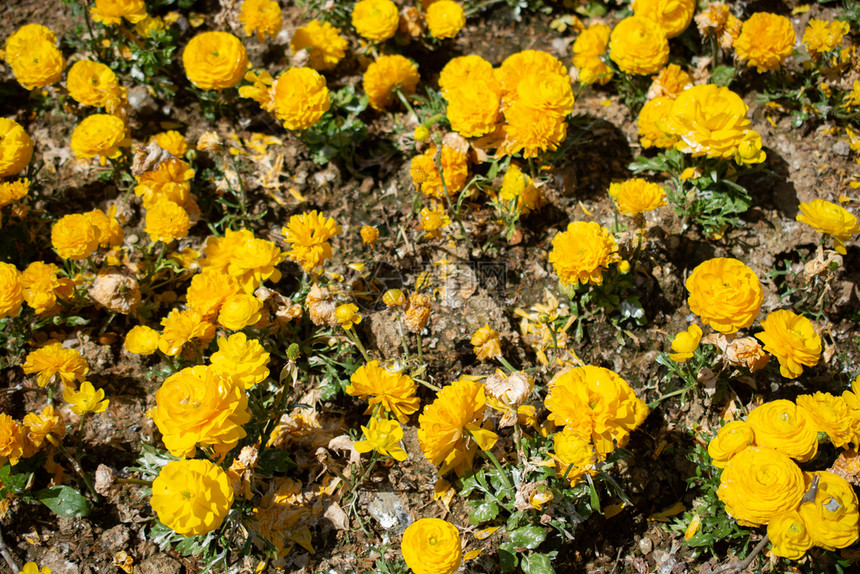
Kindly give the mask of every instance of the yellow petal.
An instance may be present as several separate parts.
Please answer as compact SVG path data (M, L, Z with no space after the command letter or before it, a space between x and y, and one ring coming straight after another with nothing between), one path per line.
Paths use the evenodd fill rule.
M483 551L483 549L475 549L477 550L472 550L465 553L463 557L464 562L465 561L469 561L479 556Z
M685 540L690 540L697 532L699 528L701 522L701 518L698 514L694 514L693 518L685 532L684 536Z
M493 526L478 531L474 533L475 538L479 540L483 540L487 538L497 531L501 526Z

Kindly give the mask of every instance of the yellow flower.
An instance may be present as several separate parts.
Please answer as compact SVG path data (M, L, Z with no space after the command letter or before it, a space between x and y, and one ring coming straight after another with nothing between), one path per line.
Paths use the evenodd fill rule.
M302 50L308 50L308 66L314 69L322 71L334 68L345 57L345 51L348 46L347 40L340 35L341 29L334 27L329 23L313 20L307 24L296 29L291 39L291 50L295 54Z
M796 398L797 405L806 411L814 426L818 432L825 432L833 445L840 448L852 444L856 446L860 441L860 422L852 416L851 411L844 397L821 392L817 392L811 395L801 395Z
M30 443L38 449L42 447L46 440L52 444L56 444L56 440L65 435L65 424L60 415L55 412L53 405L48 405L43 409L41 413L32 412L25 415L23 423L27 430L27 437Z
M444 175L444 183L436 163L437 147L433 144L422 154L413 158L410 165L410 177L418 190L429 197L444 198L446 188L449 195L455 195L464 188L469 173L467 156L452 147L443 144L441 154L440 161Z
M726 335L734 333L740 329L749 327L758 315L763 301L763 292L761 284L754 272L742 262L729 258L715 258L704 262L696 267L686 281L685 286L690 295L688 302L691 311L700 317L705 324Z
M593 24L583 31L572 45L573 55L572 64L578 69L580 82L585 85L596 83L600 85L608 84L614 74L613 69L600 58L606 54L608 47L611 28L604 24Z
M106 107L109 100L114 92L119 89L116 75L107 65L88 60L82 60L75 63L70 69L67 76L67 88L71 97L76 101L84 105L99 107Z
M0 177L10 177L25 169L32 157L34 143L22 126L13 120L6 118L0 118Z
M343 327L345 330L349 330L361 322L362 317L358 312L358 307L353 303L338 305L335 310L335 319L339 325Z
M389 456L398 461L404 461L407 457L407 453L399 444L403 438L403 431L399 423L395 421L380 419L374 417L370 419L368 427L361 426L362 431L367 439L353 443L355 448L360 454L375 450L384 456Z
M406 303L406 299L404 293L399 289L388 289L383 295L382 299L384 304L388 307L400 307Z
M155 330L147 326L137 325L130 330L127 334L124 343L124 347L128 352L136 354L147 355L153 354L158 348L159 338L159 333Z
M565 232L559 232L552 240L553 248L548 257L563 285L572 285L578 283L602 284L603 280L602 272L611 264L621 261L616 242L608 230L595 222L571 222Z
M846 109L850 110L855 107L860 106L860 80L854 80L853 86L851 90L845 93L844 99L842 105Z
M814 545L802 517L797 510L788 510L772 516L767 526L767 533L772 545L771 551L774 555L792 560L798 560Z
M695 18L700 34L706 39L716 38L721 48L725 50L729 50L740 33L743 23L731 13L729 6L723 3L712 2L701 12Z
M661 96L647 101L640 110L637 123L640 142L644 150L654 146L666 149L674 147L678 141L677 137L664 131L660 126L662 120L669 114L673 104L673 99L667 96Z
M747 108L740 96L728 89L711 84L693 86L683 91L675 100L668 115L662 123L658 122L658 127L679 140L675 146L681 152L691 154L695 157L705 155L710 158L718 157L731 158L748 133L750 121L746 118Z
M222 523L232 506L234 495L228 476L220 467L207 460L180 460L170 462L162 468L153 483L150 504L161 522L176 532L184 536L202 535L217 529Z
M28 24L19 29L7 39L5 58L9 64L17 81L26 89L42 88L60 81L65 65L65 61L62 54L58 48L56 37L52 31L38 24Z
M70 408L73 413L80 415L87 413L100 413L106 410L110 401L105 398L105 393L103 389L96 390L91 382L85 381L81 383L79 391L66 387L63 393L63 399L70 404Z
M436 400L425 408L419 419L418 441L425 456L433 465L442 465L438 473L442 475L453 469L460 473L471 469L474 456L478 447L484 450L490 450L499 436L482 425L486 402L484 386L480 382L468 380L464 378L444 387L438 394Z
M58 275L60 271L59 267L53 264L49 264L39 261L34 261L28 265L21 276L24 299L38 315L52 310L56 307L58 295L62 297L69 295L72 287L71 281L67 279L60 279Z
M269 375L268 363L270 355L256 339L248 339L244 333L235 333L228 338L219 337L217 341L218 351L212 354L210 360L212 369L216 372L231 379L247 390L266 379Z
M477 55L468 55L453 58L445 65L440 73L438 83L443 96L448 98L448 92L456 90L465 85L484 81L493 84L495 80L492 64Z
M218 317L218 323L223 326L234 331L238 331L248 326L252 326L261 320L263 303L259 299L252 295L242 293L228 296L224 301L220 309Z
M524 159L537 157L540 153L549 150L556 150L566 136L567 123L556 117L549 115L545 115L540 111L515 103L505 112L507 122L504 126L505 140L499 148L499 154L514 155L522 151Z
M670 64L661 70L653 80L646 96L650 100L655 98L664 96L674 99L682 92L693 85L691 76L684 71L681 67L675 64Z
M409 331L413 333L420 333L425 327L429 319L432 304L430 297L422 293L413 293L409 298L404 314L404 323Z
M639 178L635 178L619 183L611 184L608 193L615 202L617 210L625 216L633 217L646 211L650 211L667 204L665 190L659 185Z
M161 132L150 138L150 142L155 141L159 147L167 151L177 158L182 158L187 152L189 147L187 139L180 133L174 130Z
M703 332L699 326L695 324L691 324L687 330L679 332L672 341L671 345L672 349L675 353L669 355L672 360L678 362L685 362L692 357L695 351L698 347L702 337Z
M11 466L15 466L21 458L25 457L24 448L30 448L27 443L26 432L25 428L6 413L0 413L0 462L4 462L8 460Z
M228 297L241 293L242 289L234 278L228 274L216 269L208 268L201 273L193 276L186 294L186 299L188 307L200 314L203 318L210 320L215 318L224 302Z
M565 67L558 59L546 52L538 50L526 50L513 54L505 59L499 68L492 73L500 84L502 92L502 99L506 102L514 102L517 98L517 92L522 81L529 77L538 77L548 73L567 78L567 71Z
M545 406L550 412L547 418L559 426L569 426L583 437L591 440L599 454L605 455L619 447L624 447L629 439L629 434L645 420L649 411L647 405L637 397L628 384L614 372L601 367L587 365L568 369L556 375L550 383L550 391L545 400Z
M420 222L422 228L425 232L425 239L431 239L438 238L441 234L440 229L447 226L451 223L450 217L445 212L444 208L441 203L435 203L431 208L423 207L419 214Z
M40 570L36 562L27 562L23 567L20 574L51 574L51 569L46 566Z
M816 60L826 53L835 50L840 46L845 35L850 31L850 27L847 22L836 20L829 22L812 18L808 23L803 35L802 40L812 58Z
M516 209L522 213L526 214L539 207L544 203L539 189L533 183L530 177L523 173L517 164L511 163L506 171L499 194L499 199L505 203L509 203L516 198Z
M292 130L301 130L306 129L316 124L325 113L330 109L331 103L329 91L326 85L325 78L312 68L291 68L279 75L272 88L276 117L283 121L285 128Z
M718 468L724 468L728 462L738 453L750 446L755 444L755 434L753 428L745 421L731 421L721 428L717 434L709 443L707 449L713 465Z
M156 393L156 406L147 413L153 420L162 434L165 446L175 457L193 456L197 445L211 446L216 454L224 455L247 435L241 427L251 419L246 392L230 378L222 376L209 366L199 365L183 369L167 378Z
M379 404L383 412L390 412L402 423L406 423L409 416L418 410L421 401L416 395L417 385L410 377L399 370L381 366L378 361L372 361L354 371L346 390L347 394L368 399L368 407L366 414L373 412L375 405Z
M45 41L56 45L57 41L56 35L48 28L39 24L31 23L24 25L8 37L5 42L3 58L8 62L25 55L31 49L33 45L39 42Z
M177 356L184 345L194 339L198 339L203 343L208 343L214 337L215 327L207 321L198 313L192 310L185 310L173 309L161 322L163 330L159 338L158 346L160 351L170 356Z
M796 38L793 26L787 17L765 12L754 13L743 25L740 34L735 41L733 46L740 62L746 62L749 67L755 67L759 73L778 69L792 53Z
M353 7L351 18L352 24L358 34L364 38L373 42L381 42L393 37L399 27L399 12L397 6L390 0L359 0Z
M461 563L462 554L460 536L456 527L447 521L436 518L421 518L409 525L404 532L401 545L401 550L404 560L414 574L451 574L457 570Z
M166 18L148 16L135 24L135 32L141 36L148 38L154 38L156 34L164 31L165 29Z
M379 235L379 231L376 227L364 225L360 230L360 235L362 239L362 245L369 245L373 246L374 242L378 239Z
M738 145L734 155L735 162L741 165L750 165L764 162L766 158L766 154L762 149L761 136L757 131L750 129L746 133Z
M287 256L273 242L257 238L249 229L241 229L237 231L228 230L223 238L208 237L204 250L205 258L199 263L204 270L211 269L226 272L234 278L245 293L250 294L263 282L270 279L274 282L278 282L282 274L275 267Z
M486 324L475 332L471 338L470 343L473 347L478 359L482 361L495 358L501 356L500 340L499 333Z
M292 260L302 265L303 269L308 273L320 266L332 257L332 247L329 240L343 231L340 225L336 220L316 211L311 211L291 216L287 226L282 228L282 233L286 242L292 247L287 256Z
M540 72L525 76L517 86L516 97L506 116L513 116L515 108L520 109L520 105L561 120L572 112L574 105L574 96L568 75Z
M725 504L726 512L742 526L758 526L766 524L774 517L780 513L796 509L805 491L803 475L796 463L783 453L771 448L750 446L737 454L726 464L720 478L720 485L717 491L718 498Z
M814 476L818 474L819 484L814 502L805 502L800 505L799 512L814 545L833 551L837 548L844 548L854 543L858 538L858 500L853 487L843 478L827 471L804 473L806 489L810 487Z
M98 208L84 214L98 231L99 235L99 246L107 248L115 248L122 245L124 234L122 226L116 217L116 206L109 207L109 215Z
M52 226L51 235L51 244L62 259L81 260L87 258L99 247L100 233L85 214L70 214L63 217Z
M24 300L24 286L22 280L22 274L14 265L4 262L0 262L0 319L17 316L20 310Z
M620 69L628 74L645 75L655 74L667 63L669 52L668 40L660 27L654 25L653 21L637 16L632 16L624 19L616 25L611 34L609 48L610 59L617 64Z
M159 164L155 170L149 171L137 176L137 184L134 188L135 195L141 198L143 206L146 210L163 200L171 201L181 206L188 212L199 212L194 195L190 191L191 185L190 180L194 178L195 173L188 163L176 158L171 158Z
M128 139L126 135L126 125L120 118L105 114L93 114L81 121L75 128L71 137L71 147L76 157L87 159L99 156L101 166L105 164L108 158L116 158L121 155L120 146L127 145Z
M239 84L244 76L249 64L245 48L237 37L227 32L213 31L200 33L192 38L183 51L182 58L188 80L198 88L205 90L230 88Z
M420 78L417 67L413 62L402 56L396 54L381 56L369 65L363 76L363 89L368 96L371 107L377 110L382 110L390 105L396 99L395 90L400 90L405 97L414 92ZM374 0L361 0L365 2ZM390 0L379 0L385 2Z
M90 8L90 13L94 21L107 25L120 25L123 18L132 23L136 23L146 18L146 8L144 0L96 0L95 5Z
M602 458L595 450L590 441L584 437L572 426L567 426L562 431L557 433L553 436L554 456L556 463L556 472L558 476L568 480L572 484L576 483L585 474L595 474L597 470L597 464Z
M695 0L634 0L632 6L635 16L651 20L658 26L669 39L679 36L691 23L696 4Z
M447 103L446 114L452 129L464 137L480 137L486 135L495 130L500 113L500 94L497 83L476 79L446 92Z
M430 5L427 9L425 17L432 37L440 39L452 38L456 36L465 24L466 20L464 10L460 4L451 0L439 0Z
M800 462L807 462L815 456L818 448L817 431L811 418L805 409L788 400L781 399L765 403L755 408L747 417L747 422L753 430L755 435L755 442L757 446L773 448Z
M812 367L818 363L822 349L820 336L816 332L814 326L810 320L789 310L779 310L771 313L760 323L765 332L755 335L764 345L764 350L772 354L778 359L782 376L791 379L797 378L802 372L804 366Z
M61 343L52 343L29 353L22 368L25 374L37 373L37 382L40 387L45 387L55 375L67 386L71 386L74 380L83 381L89 369L87 361L74 349L64 349Z
M810 225L819 233L827 234L833 236L836 251L843 255L847 253L844 242L850 239L852 235L860 232L860 226L855 216L839 205L822 199L815 199L810 202L800 204L799 209L802 213L796 217L797 221Z
M146 225L145 230L153 243L160 241L167 243L186 237L190 227L190 222L188 214L182 207L171 201L165 200L157 203L146 211L145 221Z
M29 194L30 180L25 178L12 181L0 182L0 208L1 208L28 195Z
M242 4L239 19L244 24L244 31L246 35L250 36L256 32L257 42L263 42L267 36L272 37L276 37L282 28L283 20L282 12L278 3L272 0L244 0Z

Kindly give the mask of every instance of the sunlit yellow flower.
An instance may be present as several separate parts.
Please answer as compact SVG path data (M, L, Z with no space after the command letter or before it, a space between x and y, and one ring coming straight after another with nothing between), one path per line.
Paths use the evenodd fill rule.
M146 18L147 14L144 0L95 0L95 4L90 9L90 13L94 21L110 26L121 24L123 18L132 23L136 23Z
M360 235L362 239L362 245L373 245L379 236L379 232L378 228L371 226L364 225L360 230Z
M62 438L65 433L65 423L62 419L59 413L55 412L53 405L47 405L40 413L32 412L28 413L24 416L23 423L26 428L27 436L29 442L38 449L42 447L46 440L51 443L56 443L56 440Z
M349 303L338 305L335 310L335 319L340 326L347 330L353 329L353 327L361 322L362 317L358 312L358 307L354 304Z
M744 22L740 33L733 45L739 60L751 67L755 67L759 73L778 69L792 53L796 37L793 26L787 17L765 12L757 12Z
M799 512L814 545L830 550L847 547L857 541L859 532L858 529L858 499L853 487L845 479L827 471L804 473L806 489L810 487L814 476L818 474L819 482L814 502L805 502L800 505Z
M389 106L397 97L394 90L399 90L405 97L414 92L420 78L417 67L414 63L401 55L382 55L369 65L363 76L363 89L368 96L371 107L377 110L381 110ZM390 0L381 0L387 2Z
M189 41L182 53L183 64L189 81L198 88L205 90L230 88L238 85L244 76L249 64L245 48L237 37L227 32L215 31L199 33Z
M109 67L101 63L88 60L80 60L71 67L67 76L67 88L71 97L76 101L84 105L99 107L106 107L108 102L112 95L119 87L116 76Z
M674 99L682 92L693 85L692 77L684 71L681 67L675 64L670 64L662 69L659 73L653 80L646 96L649 100L659 97L667 97Z
M757 131L751 129L746 132L743 138L738 144L734 157L736 163L743 165L750 165L764 162L767 154L763 151L761 137Z
M406 303L406 299L404 293L399 289L388 289L383 295L382 299L384 304L389 307L400 307Z
M662 29L651 20L637 16L631 16L618 23L612 31L610 39L609 50L610 59L617 64L620 69L629 74L648 75L657 73L668 61L669 50L668 41Z
M242 4L239 19L244 24L244 31L246 35L250 36L256 33L258 42L263 42L268 37L276 37L282 28L283 20L283 16L280 7L277 2L270 0L244 0Z
M450 218L445 211L444 206L440 203L434 203L432 207L423 207L419 214L421 228L425 233L425 239L431 239L438 238L441 234L440 229L451 224Z
M244 292L249 294L259 287L262 282L269 280L276 283L281 279L281 272L275 267L287 256L273 242L255 237L252 231L243 228L237 231L228 230L223 238L209 237L204 248L204 259L200 261L201 268L226 272L236 280Z
M29 353L22 368L25 374L37 373L37 382L40 387L45 387L55 375L67 386L72 386L73 380L84 381L89 368L87 361L74 349L64 349L61 343L52 343Z
M100 233L88 217L82 214L70 214L64 216L52 226L51 235L51 244L62 259L79 260L87 258L99 247Z
M141 325L137 325L130 330L127 334L124 343L124 347L128 352L136 354L147 355L153 354L158 348L160 334L155 330L149 327Z
M779 310L771 313L760 323L764 331L755 336L763 342L765 351L770 353L778 359L782 376L791 379L797 378L802 372L803 366L812 367L818 363L822 349L821 339L810 320L789 310Z
M608 268L610 264L619 262L621 258L618 252L618 246L609 231L595 222L571 222L565 232L559 232L552 240L553 248L548 257L564 286L580 283L603 284L603 270Z
M162 523L183 536L189 536L205 534L219 528L233 504L234 495L228 476L221 468L207 460L186 460L170 461L163 467L153 482L150 503Z
M93 114L81 121L75 128L71 137L71 147L76 157L87 159L99 156L100 164L104 166L108 158L116 158L121 155L120 146L125 146L128 142L125 123L119 118L108 114Z
M691 358L698 347L702 337L703 332L699 326L695 324L691 324L687 330L679 332L672 341L671 345L672 349L675 353L669 355L671 359L677 362L684 362Z
M301 265L307 273L319 267L332 256L332 247L328 240L342 232L340 224L334 219L315 211L308 212L291 216L287 225L282 228L282 233L286 242L291 246L288 257Z
M578 69L578 79L583 84L594 84L605 85L610 81L614 73L611 67L600 58L606 54L608 47L611 29L607 24L594 24L582 31L572 46L573 54L572 64Z
M305 25L297 28L291 39L291 48L294 54L302 50L308 50L308 66L321 71L332 69L343 59L348 43L340 34L341 30L333 26L329 23L312 20Z
M623 215L633 217L647 211L651 211L666 204L666 194L664 189L659 185L640 178L633 178L620 183L612 183L608 191L609 195L615 202L617 210Z
M771 552L776 556L796 560L802 558L806 551L812 547L813 543L802 517L797 510L787 510L773 516L767 524L767 533L772 545Z
M839 205L822 199L814 199L810 202L802 203L798 206L801 214L796 217L797 221L810 225L819 233L827 234L833 236L836 251L843 255L847 253L844 242L850 239L852 235L860 232L860 226L855 216Z
M477 55L472 54L453 58L445 65L440 73L438 83L443 95L447 98L449 91L458 89L463 86L481 81L491 83L495 82L495 78L492 65L488 61Z
M355 449L361 454L375 450L383 456L389 456L398 461L404 461L407 457L407 453L399 444L403 438L403 429L397 421L381 419L375 417L371 418L367 427L360 426L366 440L354 442Z
M23 567L20 574L51 574L51 570L49 567L45 566L40 570L36 562L27 562Z
M193 277L186 293L186 299L188 307L197 312L208 321L215 318L224 302L228 297L241 293L242 289L234 278L227 273L216 269L207 268L203 273L198 274Z
M515 199L517 200L516 209L522 213L526 214L539 207L544 203L539 189L534 184L531 178L522 172L517 164L511 163L505 173L499 193L499 199L503 202L508 203Z
M840 46L844 37L850 30L848 22L837 20L829 22L817 19L811 19L808 23L803 35L802 40L812 58L817 59L828 52L832 51Z
M427 9L425 17L431 36L439 39L452 38L456 36L465 24L466 20L464 10L460 4L451 0L438 0L430 5Z
M800 462L807 462L815 456L818 448L817 431L812 419L805 409L788 400L780 399L762 404L751 411L747 418L747 422L754 431L756 445L775 449Z
M154 141L163 149L171 153L174 157L179 158L184 157L189 147L187 139L180 133L174 130L170 130L161 132L150 138L150 141Z
M669 39L679 36L689 25L692 19L696 6L695 0L634 0L632 6L635 16L651 20L658 26Z
M602 458L595 450L589 439L583 436L572 426L567 426L560 432L556 433L553 437L553 442L557 475L567 480L572 484L578 482L583 475L597 473L597 464Z
M839 447L846 447L852 444L856 447L860 442L860 422L852 416L850 408L844 397L821 392L817 392L811 395L801 395L796 398L797 405L806 411L814 426L818 432L825 432L834 446Z
M25 456L24 452L25 448L31 448L27 444L26 431L23 426L9 415L5 413L0 413L0 462L5 462L7 459L11 466L15 466Z
M171 201L164 200L157 203L146 211L145 221L146 225L145 230L153 243L160 241L167 243L186 237L190 228L190 220L187 212L179 205Z
M10 177L25 169L32 157L34 143L22 126L13 120L6 118L0 118L0 177Z
M235 331L239 331L247 326L251 326L259 322L262 317L261 311L264 303L252 295L242 293L228 296L221 305L218 317L218 323L227 328Z
M729 258L715 258L704 262L696 267L686 281L685 286L690 295L688 301L691 311L700 317L705 324L726 335L736 332L740 329L749 327L758 315L764 298L761 284L754 272L742 262Z
M5 59L9 64L16 79L24 88L30 90L47 86L59 82L66 64L62 54L58 48L55 34L47 28L37 24L27 24L19 29L8 38L5 45Z
M728 5L720 2L710 2L695 18L698 29L703 38L708 40L715 38L723 50L729 50L740 33L743 24L741 20L732 14Z
M457 88L449 89L446 93L447 102L446 115L453 130L465 137L480 137L490 133L495 129L500 115L500 94L498 88L498 84L494 81L489 82L481 79L475 79Z
M105 393L103 389L96 390L90 381L82 382L77 392L67 386L63 393L63 399L70 404L71 411L78 415L82 415L86 413L100 413L106 410L110 401L105 398Z
M174 308L161 322L163 330L159 338L158 346L160 351L170 356L178 355L184 345L192 340L197 339L202 343L208 343L214 337L215 327L198 313L192 310L182 310Z
M728 461L721 475L717 495L725 505L727 514L744 526L757 526L766 524L778 514L796 509L805 491L803 476L799 467L787 455L771 448L751 446L743 450Z
M720 429L716 436L709 443L707 449L713 465L718 468L724 468L730 459L738 453L750 446L755 444L755 434L752 427L745 421L736 420L728 423Z
M478 359L482 361L495 358L501 356L500 340L499 333L486 324L475 332L471 338L470 343L473 347Z
M21 276L21 282L23 286L23 298L33 309L37 314L44 313L52 310L56 307L58 296L62 298L69 295L72 289L71 280L59 278L60 267L40 261L34 261L28 265Z
M399 12L397 6L390 0L359 0L353 7L351 18L352 24L358 34L364 38L373 42L381 42L393 37L399 26Z
M311 68L291 68L280 74L274 83L272 90L276 117L282 121L287 129L294 130L301 130L306 129L316 124L325 113L330 109L331 101L325 78L315 70Z
M249 389L266 379L269 375L268 363L270 356L257 339L248 339L244 333L234 333L229 338L219 337L217 341L218 351L212 354L210 360L212 369L222 375L230 378L245 389Z
M137 176L137 184L134 188L135 195L141 198L144 209L149 209L161 201L171 201L181 206L188 212L199 212L194 195L191 191L191 181L194 177L195 173L188 163L177 158L171 158L159 164L157 168Z
M124 238L124 232L121 224L116 217L116 206L111 206L107 214L100 209L95 209L84 214L98 231L99 235L99 247L114 248L121 246Z
M462 556L461 544L459 532L453 524L437 518L420 518L408 526L403 534L401 546L401 552L406 563L415 574L451 574L459 568Z
M464 188L468 175L468 161L465 155L452 147L443 144L440 156L440 161L444 175L444 182L436 163L437 147L432 144L423 154L413 157L410 166L410 176L417 189L429 197L440 198L445 197L445 190L450 195L455 195Z
M17 316L20 310L24 300L24 287L22 274L14 265L4 262L0 262L0 318L4 318Z
M401 423L406 423L410 415L418 410L421 401L416 395L417 385L409 376L398 370L381 366L378 361L372 361L357 369L350 379L350 383L346 388L346 393L353 396L357 396L368 400L368 407L366 414L373 412L376 404L380 405L383 411L392 413Z
M495 77L499 81L504 102L515 102L520 84L527 78L534 77L539 77L545 74L552 74L563 77L567 77L567 69L557 58L546 52L539 50L525 50L513 54L504 60L500 67L493 72Z
M25 178L12 181L0 182L0 208L4 207L28 195L30 186L30 180Z

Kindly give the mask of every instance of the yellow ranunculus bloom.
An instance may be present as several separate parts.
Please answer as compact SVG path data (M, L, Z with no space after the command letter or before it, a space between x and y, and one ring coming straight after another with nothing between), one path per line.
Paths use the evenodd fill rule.
M728 461L721 475L717 495L724 504L728 515L744 526L758 526L766 524L778 514L796 509L805 491L803 474L797 464L786 455L772 448L751 446L743 450Z
M106 410L110 401L105 398L105 393L103 389L96 390L90 382L84 381L77 392L67 386L63 393L63 399L70 404L71 411L78 415L82 415L86 413L100 413Z
M625 73L637 75L646 75L655 74L667 64L669 53L669 47L667 38L662 29L651 20L637 16L631 16L618 23L612 31L610 39L609 50L610 59Z
M579 283L603 284L602 272L612 264L621 260L615 240L608 230L594 221L588 222L571 222L565 232L560 232L552 239L552 250L549 255L549 259L564 286Z
M127 334L124 343L124 347L128 352L136 354L147 355L153 354L158 348L159 336L159 332L147 326L137 325L130 330Z
M785 377L791 379L797 378L802 372L804 366L812 367L818 363L822 349L821 339L810 320L789 310L780 310L770 313L761 323L764 332L755 335L764 345L764 350L775 356L780 364L780 373Z
M59 277L60 268L53 264L48 264L41 261L32 261L22 273L21 278L24 299L37 314L51 311L56 307L58 297L63 298L68 296L72 288L72 281Z
M126 136L126 125L120 118L105 114L93 114L81 121L75 128L71 137L71 147L76 157L86 159L99 156L100 164L105 165L107 158L116 158L121 155L120 146L128 145L128 140Z
M369 65L363 76L363 89L368 96L371 107L377 110L382 110L386 108L398 99L395 93L395 89L399 90L406 96L414 92L420 78L416 64L401 55L396 54L381 56Z
M733 46L740 62L746 62L749 67L755 67L759 73L778 69L792 53L796 38L793 26L787 17L765 12L754 13L743 25L740 34L735 41Z
M354 447L360 453L365 453L374 450L385 456L389 456L398 461L406 460L408 454L399 444L403 438L403 429L397 421L381 419L374 417L370 419L368 427L360 426L366 440L354 442Z
M290 259L302 265L306 273L318 268L332 256L332 247L328 240L341 233L343 227L334 219L314 210L292 216L286 226L282 227L282 233L286 242L291 248L287 255Z
M616 207L621 214L629 217L633 217L647 211L652 211L658 207L666 205L666 194L664 189L659 185L640 178L634 178L620 183L611 184L608 192L611 198L615 201Z
M666 149L674 147L678 141L676 136L665 131L660 127L664 118L668 116L673 106L673 99L667 96L660 96L646 102L640 110L637 121L638 133L642 147L647 149L653 146Z
M366 414L373 412L375 405L379 404L383 412L390 412L402 423L406 423L410 415L416 412L420 405L420 398L416 395L417 385L409 376L398 370L380 365L378 361L372 361L354 371L346 388L346 394L368 399L368 407Z
M24 286L22 280L22 274L14 265L4 262L0 262L0 319L17 316L20 310L24 300Z
M410 569L416 574L451 574L459 568L462 556L461 543L459 532L455 526L444 520L436 518L421 518L410 525L404 532L401 545L403 557Z
M464 188L468 175L468 161L465 155L452 147L443 144L440 161L444 175L444 184L435 160L438 148L433 144L421 155L413 157L410 166L410 176L417 189L425 195L435 198L444 198L446 188L449 195L454 195Z
M150 504L161 522L181 535L188 536L205 534L219 528L232 506L234 495L228 476L221 468L207 460L186 460L172 461L163 467L153 483Z
M605 55L608 47L611 29L607 24L593 24L583 31L577 38L572 47L573 53L572 64L578 69L579 81L583 84L594 84L605 85L610 81L614 73L611 67L600 58Z
M799 513L814 544L828 550L847 547L857 541L859 532L858 525L860 518L858 514L858 500L853 487L843 478L828 471L819 471L812 473L804 473L805 487L809 488L815 475L819 476L819 484L814 502L805 502L800 505Z
M234 331L238 331L248 326L252 326L261 320L263 303L259 299L252 295L242 293L229 296L224 301L220 309L218 317L218 323L223 326Z
M160 351L170 356L175 356L179 354L185 344L194 339L198 339L202 343L208 343L214 337L215 327L198 313L190 309L182 310L174 308L161 322L163 330L160 336L158 345Z
M667 117L662 121L656 122L659 128L678 139L676 147L681 152L699 156L732 158L749 131L750 121L746 118L747 108L741 97L727 88L709 84L692 86L681 92L674 101Z
M747 422L753 430L755 435L755 442L757 446L773 448L800 462L807 462L815 456L818 448L817 431L812 419L805 409L788 400L780 399L762 404L751 411L747 418Z
M51 243L61 258L78 261L87 258L98 248L100 239L100 232L84 214L70 214L63 217L52 226L51 235Z
M451 0L440 0L431 4L427 9L425 17L431 36L441 39L452 38L456 36L465 24L466 20L464 10L460 4Z
M634 0L632 6L635 16L651 20L658 26L669 39L679 36L691 23L696 4L696 0Z
M603 457L595 451L594 447L588 438L581 435L573 426L569 425L553 436L554 456L556 463L556 472L559 477L565 478L572 484L576 483L584 474L595 474L597 470L597 464Z
M692 357L694 353L699 346L703 333L700 327L695 324L691 324L687 330L679 332L672 341L671 348L675 353L669 355L671 359L677 362L685 362Z
M855 216L839 205L822 199L814 199L809 202L800 204L799 209L802 213L796 217L797 221L808 224L814 228L817 232L833 236L836 251L843 255L847 253L844 243L860 231L860 226Z
M802 517L797 510L787 510L772 517L767 526L767 533L772 545L771 552L776 556L787 558L793 560L798 560L814 545Z
M61 343L52 343L43 347L30 352L27 356L22 368L25 374L37 373L37 384L41 387L45 387L56 374L65 385L70 386L74 380L83 381L89 369L87 361L74 349L64 349Z
M13 176L25 169L31 160L33 152L33 142L22 126L13 120L6 118L0 118L0 178Z
M153 243L160 241L170 243L177 239L181 239L187 236L191 225L188 213L181 206L171 201L165 200L157 203L146 211L145 221L146 225L145 230Z
M495 129L500 113L500 96L497 83L477 79L450 90L445 94L448 101L446 115L453 130L465 137L480 137L488 134Z
M755 434L753 429L746 421L733 421L728 423L719 430L717 434L708 444L708 453L711 458L713 465L718 468L724 468L731 458L749 446L755 445Z
M95 4L90 9L90 13L94 21L110 26L121 24L123 18L132 23L136 23L145 19L147 15L146 8L144 0L95 0Z
M801 395L796 398L797 405L806 410L816 430L827 434L832 444L837 447L847 447L852 444L856 447L860 442L860 420L855 419L848 404L843 396L835 396L829 393L817 392L810 395Z
M291 39L291 50L295 54L302 50L308 50L308 66L316 70L324 71L334 68L344 57L348 44L347 40L340 35L341 29L333 27L330 23L313 20L305 25L296 29Z
M25 427L6 413L0 413L0 462L5 462L7 459L11 466L17 465L20 459L30 454L25 455L25 449L31 452L33 447L28 444Z
M691 311L700 317L705 324L726 335L734 333L740 329L749 327L758 315L763 301L763 292L761 284L754 272L742 262L732 258L715 258L704 262L695 268L684 285L690 294L688 301Z
M263 42L267 37L273 37L277 36L281 29L283 24L283 16L279 4L272 0L244 0L242 4L239 19L244 24L244 31L246 35L250 36L256 33L257 42Z
M225 272L213 269L208 269L193 277L186 293L187 306L198 313L207 320L216 318L224 301L230 296L240 294L242 290L236 280Z
M444 97L448 98L448 92L477 81L483 81L492 84L496 82L492 65L480 56L472 54L471 55L455 57L445 65L440 73L438 83Z
M107 66L98 62L87 60L80 60L71 67L67 76L67 88L71 97L76 101L84 105L99 107L106 107L112 95L119 87L115 73Z
M27 562L23 567L20 574L51 574L51 570L47 565L40 569L36 562Z
M215 31L201 33L193 37L186 46L181 55L188 80L198 88L205 90L219 90L233 87L239 84L244 76L249 64L245 48L237 37L227 32Z
M235 333L227 338L219 337L217 341L218 351L212 354L210 361L212 369L222 375L230 378L242 386L246 390L263 381L269 376L268 364L270 356L257 339L248 339L244 333Z
M834 50L840 46L844 37L850 30L850 26L847 22L836 20L829 22L811 18L803 35L802 40L812 58L817 60L824 54Z
M373 42L381 42L393 37L399 27L399 12L397 6L390 0L360 0L354 5L351 17L352 24L358 34L364 38Z
M499 191L499 200L507 204L516 198L516 209L525 214L539 208L543 205L543 198L540 191L534 184L531 178L524 173L522 171L517 164L511 163L504 175L501 188Z
M272 91L276 117L283 121L285 128L292 130L301 130L306 129L316 124L325 113L330 109L331 103L329 91L326 85L325 78L314 69L306 68L292 68L280 74L273 84Z
M55 34L49 29L38 24L27 24L19 29L8 38L5 45L5 59L9 64L17 81L26 89L41 88L59 82L66 64L62 54L58 48Z
M353 329L355 325L359 324L363 318L358 312L358 308L355 304L349 303L338 305L335 310L335 319L340 326L347 330Z
M501 356L500 339L499 333L487 324L475 332L471 338L470 342L478 359L482 361L495 358Z

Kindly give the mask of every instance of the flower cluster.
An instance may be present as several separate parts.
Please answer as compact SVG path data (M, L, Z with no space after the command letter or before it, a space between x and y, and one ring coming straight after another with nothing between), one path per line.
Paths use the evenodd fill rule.
M45 87L56 83L61 79L66 63L57 45L57 38L51 30L39 24L28 24L23 26L7 38L5 45L5 60L9 64L16 79L23 87L29 90Z

